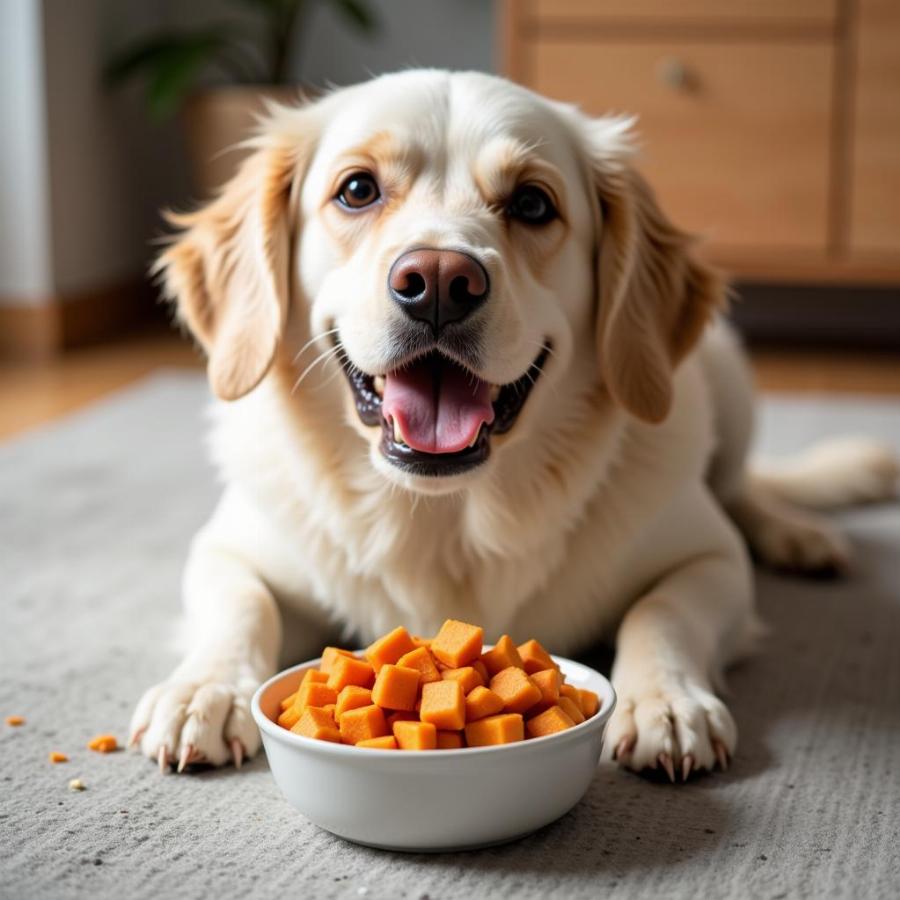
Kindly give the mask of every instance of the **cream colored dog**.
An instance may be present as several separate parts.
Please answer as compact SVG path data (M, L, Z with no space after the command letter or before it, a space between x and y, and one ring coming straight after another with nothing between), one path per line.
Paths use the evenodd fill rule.
M633 770L663 767L671 777L726 764L736 745L736 724L714 691L724 667L749 648L760 630L754 612L749 557L732 517L766 561L800 570L843 566L844 542L821 523L784 504L793 497L823 507L887 494L897 471L890 455L865 441L831 446L790 467L749 476L744 463L753 419L751 389L738 348L716 316L723 303L723 283L692 255L691 241L666 219L632 166L628 120L591 118L495 77L411 70L330 94L309 106L273 109L239 172L216 200L197 212L171 218L183 230L158 263L180 317L207 351L209 380L218 398L212 444L226 487L219 507L193 543L183 585L188 618L186 657L169 679L146 692L133 717L133 739L160 764L240 761L260 746L247 706L254 689L277 669L282 643L294 658L314 655L336 626L364 641L399 624L428 635L448 616L483 623L489 636L536 637L563 655L618 633L613 679L619 703L607 731L607 751ZM284 641L288 625L301 640Z

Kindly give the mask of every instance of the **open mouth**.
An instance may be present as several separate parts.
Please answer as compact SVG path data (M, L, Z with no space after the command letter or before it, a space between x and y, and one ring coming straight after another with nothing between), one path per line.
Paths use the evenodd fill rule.
M545 345L527 371L516 381L503 385L494 385L481 379L469 370L435 350L383 375L369 375L357 370L342 353L343 368L351 387L360 420L367 426L381 425L382 433L380 451L388 461L411 474L429 476L444 476L462 473L484 462L489 457L491 436L506 433L513 427L551 352Z

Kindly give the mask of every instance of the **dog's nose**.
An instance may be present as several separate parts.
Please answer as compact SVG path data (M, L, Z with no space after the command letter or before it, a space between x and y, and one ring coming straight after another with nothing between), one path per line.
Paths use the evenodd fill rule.
M412 318L430 323L436 335L447 324L460 321L472 312L487 299L489 288L489 274L477 259L462 252L433 249L418 249L403 254L392 265L388 278L388 287L391 298Z

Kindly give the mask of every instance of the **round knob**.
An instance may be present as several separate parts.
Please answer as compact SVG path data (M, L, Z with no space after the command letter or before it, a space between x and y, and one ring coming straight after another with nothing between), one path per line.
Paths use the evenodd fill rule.
M678 90L685 90L689 88L691 84L691 78L690 73L686 65L680 59L668 57L670 58L664 58L657 64L657 74L661 82L669 87Z

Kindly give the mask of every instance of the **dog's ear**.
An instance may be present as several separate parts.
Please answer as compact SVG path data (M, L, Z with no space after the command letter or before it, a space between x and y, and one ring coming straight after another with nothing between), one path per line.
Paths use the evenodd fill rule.
M271 365L288 315L291 232L289 209L301 162L301 148L296 140L259 139L256 148L214 200L193 213L167 215L167 221L183 231L160 256L154 269L162 274L165 294L177 303L177 314L204 348L208 358L207 372L213 392L225 401L240 398L259 384Z
M667 417L672 401L672 375L677 364L698 341L707 322L724 303L725 285L719 274L693 256L693 238L673 225L660 209L647 182L627 161L631 153L627 129L632 123L613 118L605 128L603 120L595 120L589 141L591 177L599 204L600 244L598 254L597 354L602 382L615 401L635 416L647 422L658 423Z

